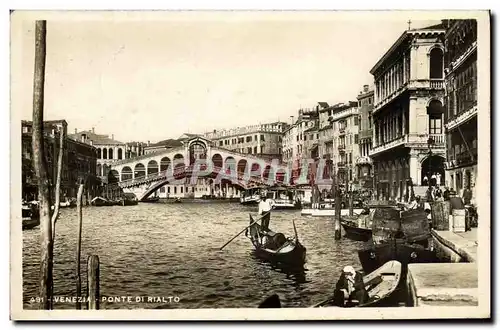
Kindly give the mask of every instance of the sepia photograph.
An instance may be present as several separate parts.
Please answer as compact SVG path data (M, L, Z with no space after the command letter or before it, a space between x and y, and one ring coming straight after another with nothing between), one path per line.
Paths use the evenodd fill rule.
M13 10L10 14L10 316L12 320L135 319L176 320L286 320L491 318L490 135L490 11L33 11Z

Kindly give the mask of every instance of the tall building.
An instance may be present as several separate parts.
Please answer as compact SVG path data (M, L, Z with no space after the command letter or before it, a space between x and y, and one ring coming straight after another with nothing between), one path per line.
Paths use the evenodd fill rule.
M372 148L373 122L372 115L374 100L374 93L373 89L369 89L369 85L364 85L362 90L357 97L358 101L360 118L359 137L359 156L354 160L357 167L357 174L360 186L369 189L373 188L373 176L372 161L369 155L369 153Z
M61 198L68 197L66 198L76 197L76 195L79 183L79 179L84 179L87 193L85 197L90 198L98 194L99 181L96 175L97 157L97 149L90 145L66 137L65 142L63 157L61 179ZM23 198L28 199L37 199L38 184L33 165L32 128L32 121L22 121L22 180ZM56 120L52 121L44 121L44 147L45 157L48 168L48 174L50 182L55 185L57 174L57 163L58 159L60 134L64 131L67 135L67 124L65 120Z
M473 201L475 197L477 170L477 110L477 20L470 19L468 20L456 20L446 21L448 29L445 36L446 90L446 104L445 121L447 150L446 177L447 185L452 188L461 196L464 189L468 188L472 190Z
M289 124L282 122L275 122L273 123L261 124L222 130L205 133L204 137L214 142L215 146L237 152L254 155L270 161L276 159L281 162L283 132L288 128Z
M70 134L68 138L93 146L97 149L97 162L96 173L103 183L109 183L109 168L110 164L118 160L127 159L143 155L146 144L141 142L132 142L126 143L115 140L113 133L110 138L109 135L96 134L93 127L92 130L82 131L75 130L74 134ZM118 178L111 178L112 181Z
M298 116L296 121L284 131L283 136L283 152L282 150L283 163L292 169L293 177L298 177L304 160L310 159L311 155L309 150L312 146L313 141L317 138L317 134L313 135L310 133L318 129L318 114L319 106L324 102L320 102L317 106L311 109L300 109L298 112Z
M331 107L330 121L332 125L332 134L331 138L333 147L331 149L331 158L333 162L334 169L338 172L338 176L340 183L344 184L353 183L357 184L357 173L355 165L355 161L359 156L359 115L358 102L351 101L335 105Z
M370 71L375 81L375 105L372 113L374 128L373 147L370 153L374 163L378 196L385 198L401 198L408 194L408 183L410 178L415 185L421 185L425 177L430 178L434 174L440 178L440 184L444 184L445 143L443 126L444 70L443 66L445 29L442 24L420 29L407 30L401 35ZM424 191L423 187L415 192L420 195Z

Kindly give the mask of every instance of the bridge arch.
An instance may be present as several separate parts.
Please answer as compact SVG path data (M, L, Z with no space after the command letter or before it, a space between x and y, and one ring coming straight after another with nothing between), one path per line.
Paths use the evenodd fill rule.
M184 160L184 156L181 154L177 153L173 158L173 163L174 169L181 168L181 167L185 167L186 165Z
M245 173L246 175L247 167L248 163L246 159L242 159L238 161L237 165L238 177L241 178L242 178Z
M212 162L214 167L224 168L223 167L223 160L222 156L219 153L215 153L212 157Z
M116 183L120 181L120 175L118 171L114 169L113 169L109 171L108 178L108 184Z
M278 183L287 183L288 178L288 174L286 170L284 169L278 169L276 170L275 181Z
M126 166L122 168L121 177L121 181L128 180L133 178L133 173L131 167L127 166Z
M250 168L250 173L252 178L256 179L256 178L260 179L262 177L262 173L263 169L260 163L256 162L253 162Z
M142 177L146 175L146 170L145 166L141 163L139 163L135 165L134 170L134 178L137 178Z
M170 158L168 157L163 157L160 161L160 170L161 172L166 171L170 166L171 168L171 163L172 163Z
M159 169L158 164L156 160L150 160L147 165L147 175L158 173Z
M269 181L270 176L272 179L275 176L274 173L275 172L272 167L271 165L266 165L264 168L262 175L262 177L266 182Z
M189 144L189 164L192 165L199 159L206 159L207 157L207 145L204 141L200 140L195 140Z

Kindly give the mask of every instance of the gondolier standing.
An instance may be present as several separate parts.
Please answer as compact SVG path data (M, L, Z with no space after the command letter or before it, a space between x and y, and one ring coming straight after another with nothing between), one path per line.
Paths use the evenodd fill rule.
M270 216L272 208L273 208L274 204L272 200L267 198L267 194L261 194L261 199L258 205L258 213L262 218L262 229L268 231L269 229Z

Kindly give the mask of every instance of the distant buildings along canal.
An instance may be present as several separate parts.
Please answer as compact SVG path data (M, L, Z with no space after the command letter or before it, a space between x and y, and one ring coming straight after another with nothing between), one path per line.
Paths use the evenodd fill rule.
M98 193L99 181L96 175L97 159L97 149L91 145L78 141L72 139L68 137L64 140L65 146L63 157L61 183L61 198L68 197L66 198L76 197L78 186L78 181L80 178L85 180L86 193L85 198L91 198ZM22 190L23 198L33 200L38 198L38 184L35 174L33 164L32 131L32 121L22 121ZM44 121L44 145L49 177L50 181L55 186L57 174L57 162L59 151L59 135L62 131L67 132L67 122L64 120L55 120L51 121Z

